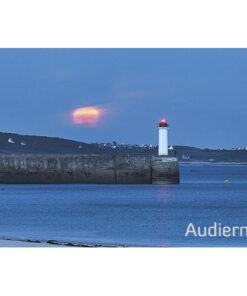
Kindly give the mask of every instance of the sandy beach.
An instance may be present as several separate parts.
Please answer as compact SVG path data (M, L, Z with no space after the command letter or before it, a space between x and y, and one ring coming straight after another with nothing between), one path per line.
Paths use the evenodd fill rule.
M21 241L15 240L0 239L0 248L9 247L43 247L67 247L64 245L60 245L50 244L46 242L38 242L40 243L34 242Z
M3 247L83 247L97 247L127 247L126 245L120 244L112 244L92 243L72 242L65 241L49 240L45 241L39 240L28 239L2 238L0 240L0 248Z

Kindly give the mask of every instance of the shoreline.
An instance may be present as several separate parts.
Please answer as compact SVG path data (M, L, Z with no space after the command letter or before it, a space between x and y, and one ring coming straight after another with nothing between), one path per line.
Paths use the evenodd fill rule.
M95 248L110 247L131 247L123 244L114 244L94 243L70 242L68 241L48 240L30 239L7 238L0 237L0 248L5 247L82 247L80 248L87 247ZM138 246L133 246L133 247L137 247Z
M191 165L195 164L200 165L204 164L209 165L247 165L247 162L217 162L201 161L190 161L182 162L184 161L179 161L179 164L186 165Z

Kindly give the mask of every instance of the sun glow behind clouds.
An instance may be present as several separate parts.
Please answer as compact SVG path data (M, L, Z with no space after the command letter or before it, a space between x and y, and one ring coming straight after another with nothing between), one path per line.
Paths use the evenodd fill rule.
M97 125L98 122L104 110L96 106L90 106L88 107L83 107L75 109L72 113L72 118L74 123L80 125L86 125L93 126Z

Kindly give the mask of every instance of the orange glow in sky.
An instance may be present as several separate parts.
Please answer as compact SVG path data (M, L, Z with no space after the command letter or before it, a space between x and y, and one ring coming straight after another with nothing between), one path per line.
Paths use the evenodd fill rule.
M76 124L85 125L95 125L98 123L99 119L102 114L103 110L95 106L91 106L89 107L84 107L75 109L72 113L73 122Z

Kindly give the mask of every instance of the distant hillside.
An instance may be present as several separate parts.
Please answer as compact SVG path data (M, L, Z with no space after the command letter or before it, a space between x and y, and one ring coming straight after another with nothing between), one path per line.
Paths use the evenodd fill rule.
M0 154L148 154L157 155L158 151L157 146L149 145L128 145L118 144L114 141L111 143L97 143L91 144L59 138L36 136L31 136L0 132ZM247 162L247 150L238 148L239 149L227 150L221 149L217 150L211 149L203 149L186 146L174 146L169 151L169 156L174 156L176 150L176 155L180 161L187 162L195 161L226 162Z
M66 154L89 153L99 153L99 146L95 145L69 140L58 138L38 136L31 136L23 135L8 133L0 133L0 153L5 154L15 154L19 153L24 154Z
M126 145L118 145L114 142L110 143L96 143L90 144L82 142L58 138L39 136L34 136L22 135L10 133L6 133L0 132L0 153L3 154L105 154L115 154L119 153L128 154L134 154L145 153L149 154L156 153L157 147L150 146Z
M193 147L179 146L174 146L177 152L177 155L180 161L187 162L195 161L224 162L243 162L247 163L247 150L245 149L235 149L231 150L221 149L215 150L217 149L202 149Z

